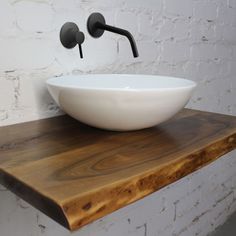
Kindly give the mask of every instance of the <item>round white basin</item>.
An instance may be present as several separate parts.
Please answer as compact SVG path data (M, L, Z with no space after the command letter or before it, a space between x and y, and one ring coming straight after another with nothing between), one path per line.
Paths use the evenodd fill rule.
M136 130L151 127L167 120L173 116L183 108L189 100L197 83L189 80L171 77L162 76L140 75L112 74L92 74L90 75L64 76L49 79L46 83L49 91L56 102L67 114L84 123L95 127L109 130L120 131Z

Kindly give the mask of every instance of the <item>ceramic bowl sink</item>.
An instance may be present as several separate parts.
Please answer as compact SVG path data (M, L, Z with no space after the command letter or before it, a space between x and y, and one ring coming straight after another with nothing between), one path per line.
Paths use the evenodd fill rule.
M93 74L89 75L67 76L58 77L47 80L47 86L50 93L61 109L74 118L84 123L98 128L117 131L121 131L136 130L151 127L159 124L169 119L182 109L189 100L196 85L193 81L178 78L161 76L141 75L109 74Z

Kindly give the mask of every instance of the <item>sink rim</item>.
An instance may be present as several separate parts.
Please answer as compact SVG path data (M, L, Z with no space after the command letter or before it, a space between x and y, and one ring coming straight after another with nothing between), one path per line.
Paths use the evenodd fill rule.
M67 89L65 88L72 89L82 90L97 91L114 91L125 92L129 91L136 92L159 91L172 91L174 90L194 88L197 86L197 83L191 80L183 78L167 76L158 75L138 74L82 74L78 75L65 75L51 78L46 81L47 86L54 86L60 88ZM104 79L104 77L109 80L113 78L107 78L112 76L115 77L123 77L126 79L133 77L133 79L143 79L143 77L148 77L143 80L154 79L174 80L183 82L186 83L182 85L178 85L178 87L160 87L152 88L154 87L146 88L141 87L139 88L132 88L127 86L125 87L115 87L116 85L113 87L96 87L82 86L78 84L77 85L69 84L62 84L61 85L60 80L64 79L68 80L69 78L76 79L74 78L79 79L77 78L84 80L88 79L93 80L97 80ZM117 79L119 78L115 78L115 80ZM57 82L60 81L59 83Z

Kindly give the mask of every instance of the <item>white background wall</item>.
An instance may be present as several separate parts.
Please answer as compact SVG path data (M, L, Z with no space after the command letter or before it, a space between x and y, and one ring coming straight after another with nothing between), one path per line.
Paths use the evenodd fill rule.
M47 78L64 74L99 73L135 73L156 74L177 76L192 79L198 83L198 88L188 106L193 108L229 114L236 115L236 0L96 0L0 0L0 126L57 115L61 113L48 94L44 83ZM72 234L76 236L168 236L172 235L179 236L206 235L225 220L236 208L236 169L235 151L195 173L135 203L101 219ZM69 232L47 217L15 196L4 188L0 186L0 236L7 236L68 236ZM90 13L96 11L103 13L108 23L128 29L134 34L140 54L140 58L134 59L126 39L107 32L99 39L91 39L86 30L86 22ZM77 23L82 31L86 33L86 39L83 45L84 59L79 58L78 49L70 50L64 49L59 41L58 35L61 25L67 21L73 21Z

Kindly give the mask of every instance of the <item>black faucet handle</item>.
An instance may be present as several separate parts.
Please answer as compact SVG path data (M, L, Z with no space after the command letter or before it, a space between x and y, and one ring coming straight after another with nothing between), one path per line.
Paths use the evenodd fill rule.
M75 35L75 39L77 43L78 44L82 44L84 41L85 37L83 32L79 31L77 31Z
M81 44L78 44L79 46L80 57L82 60L83 56L83 53Z
M76 33L75 39L76 37L76 41L79 46L80 58L83 58L82 45L82 44L84 41L85 37L83 32L79 31Z
M60 33L60 40L62 44L65 48L70 49L74 48L77 44L79 45L80 57L83 58L82 47L81 45L84 41L85 37L83 32L79 30L78 26L75 23L71 22L66 22L62 27Z

